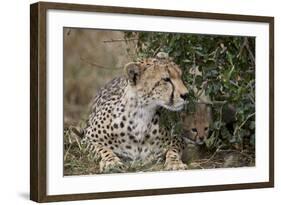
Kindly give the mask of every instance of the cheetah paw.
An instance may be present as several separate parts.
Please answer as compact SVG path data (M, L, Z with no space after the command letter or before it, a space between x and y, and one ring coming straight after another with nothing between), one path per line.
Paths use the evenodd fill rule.
M124 171L126 168L126 166L122 163L120 159L116 157L117 158L115 158L111 160L101 160L100 163L100 173L117 173L124 172Z
M170 171L173 170L185 170L189 167L187 165L180 161L175 161L177 162L166 162L164 166L164 170Z

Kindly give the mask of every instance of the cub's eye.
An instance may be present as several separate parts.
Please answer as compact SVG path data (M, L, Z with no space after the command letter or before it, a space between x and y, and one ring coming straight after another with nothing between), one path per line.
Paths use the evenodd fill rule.
M197 132L197 129L196 128L192 128L191 131L193 132Z
M204 130L207 131L209 130L209 127L205 127Z
M162 79L166 82L169 82L170 80L170 78L169 77L165 77Z

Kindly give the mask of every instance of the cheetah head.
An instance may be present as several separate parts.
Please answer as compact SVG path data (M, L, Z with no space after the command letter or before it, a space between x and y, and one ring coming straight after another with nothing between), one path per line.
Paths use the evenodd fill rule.
M211 108L208 106L204 104L196 104L194 112L190 112L186 113L185 111L181 112L181 116L182 120L181 119L183 131L182 136L186 142L188 142L199 145L205 144L206 141L209 137L209 129L212 122L212 117Z
M129 63L124 67L126 76L129 81L130 85L137 95L139 99L143 101L143 104L148 105L154 105L167 108L167 109L175 111L181 110L186 102L187 98L188 91L181 78L182 73L178 65L169 59L164 56L164 58L160 56L161 57L146 59L142 61Z

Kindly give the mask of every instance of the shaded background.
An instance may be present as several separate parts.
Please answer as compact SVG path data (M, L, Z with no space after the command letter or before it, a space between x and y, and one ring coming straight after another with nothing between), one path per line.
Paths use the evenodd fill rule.
M98 89L115 77L123 74L123 66L132 60L136 55L134 52L135 40L124 41L124 32L116 31L85 29L80 29L64 28L64 122L65 127L78 124L81 120L86 118L88 114L88 105L93 97L94 97Z

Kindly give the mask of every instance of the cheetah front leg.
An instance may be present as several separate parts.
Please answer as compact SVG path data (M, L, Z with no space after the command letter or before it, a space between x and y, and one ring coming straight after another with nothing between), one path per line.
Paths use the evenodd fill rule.
M164 165L164 169L167 170L184 170L188 168L187 165L182 162L181 158L182 154L179 150L175 148L172 148L168 150L166 154L166 160Z
M100 174L101 173L108 173L125 172L123 171L127 168L126 167L122 162L118 156L110 149L106 147L98 145L95 148L96 152L101 159L99 163Z
M162 135L161 140L161 144L165 144L164 155L165 153L165 158L166 158L164 166L164 170L184 170L188 168L187 165L182 162L182 152L184 149L186 145L184 141L176 136L171 137L168 131L167 130L162 128L160 132Z
M166 160L164 165L164 169L167 170L184 170L188 168L187 165L182 162L182 153L186 145L184 141L180 139L176 136L172 136L174 137L170 138L170 147L169 145L168 150L166 153Z

